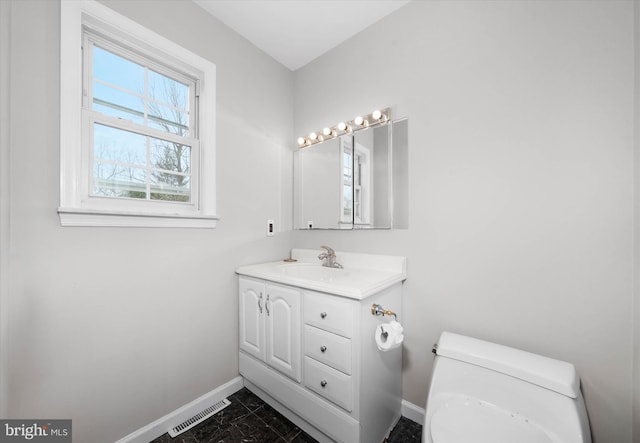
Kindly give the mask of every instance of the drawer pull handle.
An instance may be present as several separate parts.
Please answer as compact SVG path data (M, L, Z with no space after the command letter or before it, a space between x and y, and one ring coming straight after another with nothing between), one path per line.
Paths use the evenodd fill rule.
M325 353L327 349L327 347L323 345L320 349L322 353Z
M323 388L326 387L327 383L327 381L326 380L322 380L320 383Z
M320 315L322 319L326 318L327 317L327 313L326 312L322 312Z

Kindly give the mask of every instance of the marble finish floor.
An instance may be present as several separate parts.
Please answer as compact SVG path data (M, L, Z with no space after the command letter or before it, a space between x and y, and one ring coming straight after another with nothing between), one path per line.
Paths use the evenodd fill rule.
M317 441L304 432L246 388L244 388L229 397L230 405L210 418L191 429L172 439L167 433L149 443L309 443ZM422 426L412 421L402 417L389 436L388 443L421 443Z

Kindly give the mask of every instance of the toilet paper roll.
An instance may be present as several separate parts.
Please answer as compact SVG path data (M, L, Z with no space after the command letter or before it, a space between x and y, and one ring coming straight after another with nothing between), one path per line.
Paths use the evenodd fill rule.
M380 351L385 352L398 347L402 344L404 338L402 325L396 321L391 321L391 322L379 325L378 326L375 331L375 339L377 347Z

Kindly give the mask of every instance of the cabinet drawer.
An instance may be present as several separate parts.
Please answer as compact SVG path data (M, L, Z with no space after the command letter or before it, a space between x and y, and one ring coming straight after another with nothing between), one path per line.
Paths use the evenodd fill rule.
M304 385L308 388L330 401L350 412L353 406L353 390L351 377L309 357L305 356L304 361Z
M348 300L333 296L307 292L304 295L304 323L332 332L333 332L348 338L352 338L352 303Z
M351 376L351 364L352 360L351 351L351 340L347 338L325 331L309 325L304 325L304 354L346 374Z

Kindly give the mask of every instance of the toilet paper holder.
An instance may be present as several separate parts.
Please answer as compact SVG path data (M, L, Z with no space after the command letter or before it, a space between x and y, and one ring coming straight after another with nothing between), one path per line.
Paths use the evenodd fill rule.
M383 315L381 316L389 315L393 315L395 320L397 321L397 314L390 310L385 310L381 305L377 304L374 303L371 308L371 314L375 316L378 316Z

